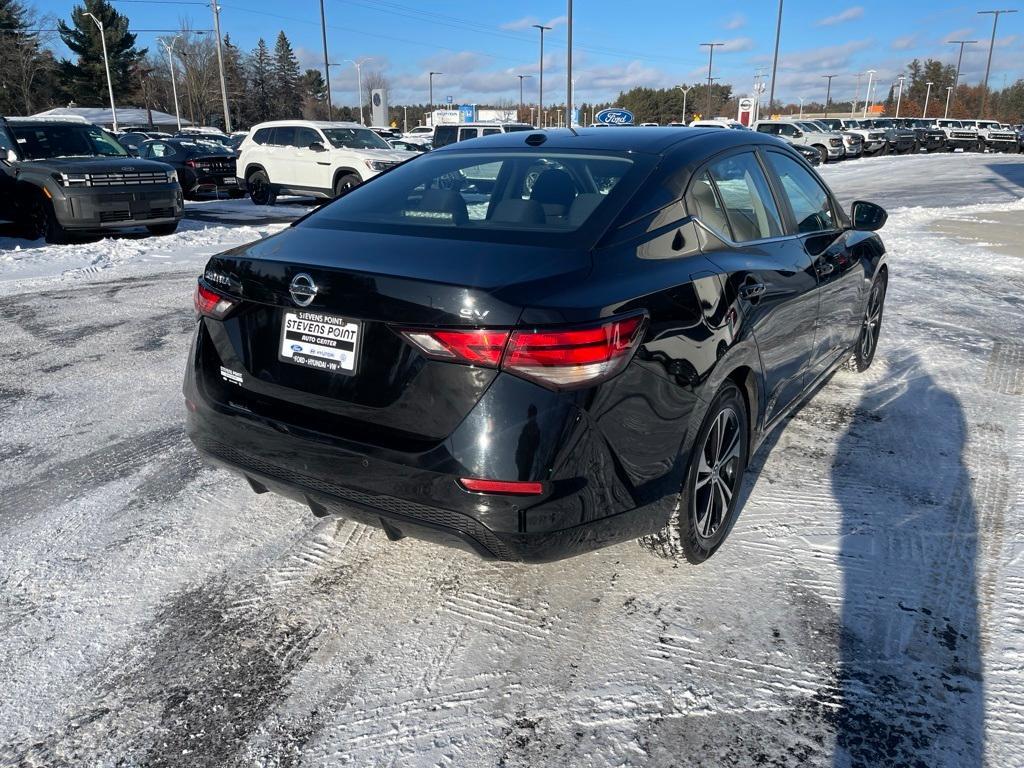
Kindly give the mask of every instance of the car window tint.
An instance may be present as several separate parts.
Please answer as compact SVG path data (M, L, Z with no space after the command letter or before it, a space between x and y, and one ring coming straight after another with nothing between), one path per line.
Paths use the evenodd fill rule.
M283 127L279 127L275 129L274 139L273 143L278 146L290 146L294 145L296 129L292 126L287 126Z
M296 137L293 145L302 148L307 148L314 143L323 143L321 138L317 131L307 127L300 127L296 129Z
M492 135L501 133L501 128L484 128L482 134L484 136Z
M257 144L263 145L268 143L273 129L267 128L263 128L256 131L253 136L252 141Z
M824 188L806 169L793 159L777 152L767 152L767 156L771 166L780 178L784 192L792 210L797 224L798 232L802 234L833 230L837 228L835 217L830 198Z
M459 128L458 140L462 141L474 138L476 138L478 134L477 128Z
M731 239L732 235L726 214L721 204L709 174L705 172L695 179L688 190L686 198L688 210L704 224L724 237Z
M151 156L156 158L171 157L175 154L175 150L172 145L163 143L156 143L151 145L150 144Z
M749 152L730 156L709 166L710 175L718 190L736 242L743 242L780 236L782 232L781 220L766 179L754 154Z

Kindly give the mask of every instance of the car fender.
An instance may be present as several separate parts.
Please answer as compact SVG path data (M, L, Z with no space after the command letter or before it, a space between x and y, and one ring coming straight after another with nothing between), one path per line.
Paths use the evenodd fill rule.
M256 162L252 162L245 165L244 174L242 177L247 180L255 171L262 171L267 174L265 167L260 163Z
M340 166L335 169L332 176L331 188L333 189L341 177L350 174L354 174L362 180L366 178L355 168L348 166Z

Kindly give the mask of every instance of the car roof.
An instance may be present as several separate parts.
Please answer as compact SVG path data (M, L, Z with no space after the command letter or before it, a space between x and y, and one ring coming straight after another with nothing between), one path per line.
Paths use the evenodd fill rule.
M278 127L289 127L293 126L304 127L327 128L335 127L354 128L369 128L359 123L348 121L315 121L309 120L297 119L295 120L283 120L269 121L257 124L250 128L250 132L263 128Z
M469 122L446 125L440 125L435 127L450 127L454 128L473 127L489 127L528 126L532 127L529 123L511 122Z
M683 142L692 143L695 150L704 153L745 144L777 144L777 139L751 131L740 131L697 127L684 130L674 127L638 127L618 127L616 131L593 128L537 130L495 134L465 142L460 142L438 149L433 152L463 151L470 152L485 149L520 149L528 147L540 150L587 150L629 152L661 155ZM538 135L545 136L541 144L532 144L528 139Z

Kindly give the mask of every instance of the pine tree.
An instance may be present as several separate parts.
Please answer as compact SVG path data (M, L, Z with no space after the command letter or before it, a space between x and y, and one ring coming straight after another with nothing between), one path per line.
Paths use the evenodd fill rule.
M327 91L325 82L322 73L316 69L306 69L300 80L300 89L302 96L302 113L304 118L318 120L327 119L326 95Z
M300 66L290 43L284 32L280 31L276 41L272 66L273 85L271 91L273 97L272 111L277 119L296 119L302 112L302 94L299 87L300 73Z
M249 97L245 114L250 125L271 119L272 115L271 107L273 97L272 86L273 80L271 59L265 40L260 38L248 61L248 89Z
M238 121L244 124L246 116L249 94L245 75L243 59L241 51L231 40L229 35L224 35L222 47L223 51L224 71L230 114Z
M137 87L133 75L136 65L146 54L146 49L135 49L136 36L128 32L129 22L127 17L117 12L107 0L85 0L84 5L73 7L70 26L62 20L58 24L58 31L65 44L77 57L76 63L64 59L61 63L62 82L70 98L85 106L106 105L108 98L107 83L100 32L93 20L84 14L91 12L103 25L114 95L123 102L135 94Z

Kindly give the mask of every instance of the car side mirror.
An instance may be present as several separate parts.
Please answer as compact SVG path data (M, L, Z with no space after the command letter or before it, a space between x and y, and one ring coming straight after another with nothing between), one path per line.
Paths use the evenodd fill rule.
M322 152L326 151L326 149L322 142L317 141L309 144L308 149L318 152Z
M851 217L853 224L853 229L859 231L876 231L882 228L887 220L887 212L880 205L865 201L856 201L852 204Z
M796 138L801 138L804 136L804 132L798 129L797 129L793 135Z

